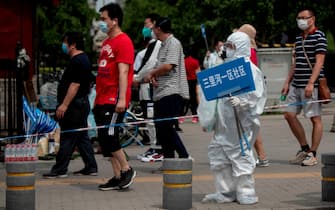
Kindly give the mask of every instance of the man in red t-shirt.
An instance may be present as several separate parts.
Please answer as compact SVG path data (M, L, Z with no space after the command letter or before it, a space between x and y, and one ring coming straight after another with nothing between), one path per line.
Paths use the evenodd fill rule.
M131 40L121 29L123 14L122 10L118 4L110 3L100 9L101 15L100 30L108 34L108 38L103 43L99 60L99 67L96 82L96 93L95 106L93 110L97 126L122 123L123 118L131 97L131 88L133 76L134 48ZM117 127L98 129L98 139L104 157L110 157L114 175L108 182L99 186L99 190L107 190L127 188L131 185L137 173L129 165L120 144L118 131Z

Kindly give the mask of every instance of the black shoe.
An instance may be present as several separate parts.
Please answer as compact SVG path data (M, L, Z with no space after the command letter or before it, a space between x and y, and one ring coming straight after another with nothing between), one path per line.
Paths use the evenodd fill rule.
M90 171L85 169L81 169L81 170L73 172L74 175L86 175L93 176L97 176L97 171Z
M100 190L105 191L119 189L120 179L119 179L115 177L111 178L107 183L103 184L102 184L98 186Z
M122 190L122 188L126 188L128 187L132 184L134 179L136 176L136 171L134 171L131 167L129 170L125 171L126 172L121 171L121 176L119 186Z
M183 131L180 127L176 127L175 130L178 132L183 132Z
M54 178L64 178L68 177L68 174L64 173L66 174L60 174L53 172L48 172L50 173L46 173L42 175L44 179L45 178L51 179Z

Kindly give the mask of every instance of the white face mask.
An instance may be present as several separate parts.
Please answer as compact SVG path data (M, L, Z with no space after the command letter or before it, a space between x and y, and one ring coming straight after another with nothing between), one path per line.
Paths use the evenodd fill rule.
M226 48L226 57L228 58L232 58L234 56L235 52L236 51L230 48Z
M308 24L308 20L306 19L298 19L297 22L298 27L302 30L306 30L309 26Z
M151 37L156 40L158 39L156 35L152 30L151 32Z

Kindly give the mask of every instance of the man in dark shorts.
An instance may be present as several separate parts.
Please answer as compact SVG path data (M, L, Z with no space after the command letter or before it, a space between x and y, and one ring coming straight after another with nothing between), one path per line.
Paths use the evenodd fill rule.
M121 29L123 18L123 12L119 5L114 3L110 3L100 9L101 15L100 29L108 35L108 38L103 42L101 50L100 57L98 62L99 66L96 82L96 93L95 106L93 111L97 125L121 124L131 97L131 88L133 77L134 49L132 41L127 34L123 33ZM98 138L102 151L103 157L110 157L114 175L106 184L99 185L99 189L104 191L129 187L133 182L137 172L131 168L128 163L126 157L120 144L119 137L118 127L111 127L98 130Z

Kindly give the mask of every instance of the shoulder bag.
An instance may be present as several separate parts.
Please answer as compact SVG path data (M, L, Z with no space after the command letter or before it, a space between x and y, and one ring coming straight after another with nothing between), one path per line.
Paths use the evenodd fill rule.
M321 100L325 100L321 103L326 104L327 104L331 102L331 94L329 88L327 84L327 79L324 77L318 79L319 84L318 89L318 99ZM303 42L302 49L303 47L304 56L305 56L311 70L313 70L313 67L305 51L304 44Z

